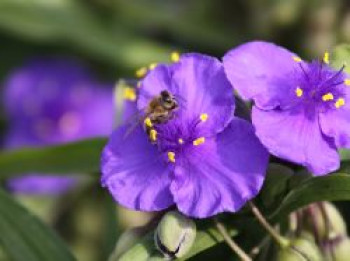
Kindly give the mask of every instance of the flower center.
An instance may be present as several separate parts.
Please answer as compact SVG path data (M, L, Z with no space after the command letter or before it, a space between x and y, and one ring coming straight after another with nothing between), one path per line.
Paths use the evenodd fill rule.
M151 125L146 118L145 124L149 127L153 127L149 132L149 137L151 141L157 146L160 152L166 155L168 162L175 163L177 156L181 154L194 147L199 147L205 143L206 139L204 135L205 131L205 122L208 120L209 116L207 113L203 113L196 117L192 120L187 122L180 118L171 119L167 122L162 124L155 124Z
M345 79L344 66L339 70L337 71L333 69L328 65L329 61L329 55L327 52L322 61L314 61L308 64L303 63L301 59L292 58L299 64L299 69L296 75L296 81L295 94L302 104L306 104L319 109L321 112L332 109L338 109L345 105L348 97L345 97L345 93L344 88L350 85L350 79Z

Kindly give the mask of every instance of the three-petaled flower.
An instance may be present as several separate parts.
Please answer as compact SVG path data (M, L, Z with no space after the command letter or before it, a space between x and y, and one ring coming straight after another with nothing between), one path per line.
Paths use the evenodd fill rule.
M304 61L297 55L273 44L264 42L250 42L228 52L224 57L224 68L230 82L244 99L253 99L255 103L252 114L252 120L259 138L272 154L281 158L304 165L315 175L323 175L339 169L339 156L336 148L350 148L350 80L341 67L338 71L329 66L329 53L325 54L323 60L316 60L309 63Z
M262 186L268 161L268 153L256 137L250 123L233 116L234 108L234 100L232 88L227 80L221 62L214 58L198 54L186 54L176 63L169 65L159 65L148 73L140 85L137 103L139 112L144 112L151 100L165 90L178 98L179 105L172 118L165 122L153 126L154 133L152 143L141 123L127 136L129 126L119 127L112 135L102 155L102 184L107 187L117 202L126 207L138 210L149 211L160 210L176 204L179 210L187 215L195 217L207 217L225 211L237 211L248 200L255 196ZM146 124L151 124L146 119Z

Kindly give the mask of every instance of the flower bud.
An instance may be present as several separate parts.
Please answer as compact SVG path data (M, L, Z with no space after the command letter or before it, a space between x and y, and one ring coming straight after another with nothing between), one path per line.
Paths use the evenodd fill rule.
M312 238L309 235L305 236L304 234L304 237L300 237L293 240L291 242L289 246L280 250L277 255L276 261L322 261L323 259L322 257L319 249Z
M340 213L332 203L328 202L322 202L314 204L307 207L310 211L305 210L306 214L305 219L305 228L309 231L316 230L317 235L321 241L330 239L345 235L347 234L346 224L343 219Z
M323 251L325 255L325 261L349 261L350 259L350 240L347 236L342 236L337 238L330 240L323 244Z
M162 252L164 256L169 258L180 257L184 256L188 252L192 246L194 242L196 235L196 226L194 222L190 219L175 211L171 211L164 215L159 224L155 232L155 244L158 249Z

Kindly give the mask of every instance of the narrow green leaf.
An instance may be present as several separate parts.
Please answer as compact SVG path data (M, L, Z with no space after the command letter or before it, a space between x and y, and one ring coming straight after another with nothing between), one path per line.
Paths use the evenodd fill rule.
M278 220L282 217L286 215L299 208L314 202L323 201L350 200L350 175L343 173L338 173L322 177L311 178L306 181L302 184L296 187L287 194L278 208L274 212L270 217L274 220Z
M30 213L2 190L0 190L0 241L4 249L13 261L74 261L75 259L63 242L51 229L46 226L36 217Z
M48 147L34 148L25 148L25 149L9 151L0 153L0 177L2 179L14 176L31 172L51 174L92 173L100 171L100 158L101 152L106 141L104 138L96 138L89 140L85 140L74 143Z

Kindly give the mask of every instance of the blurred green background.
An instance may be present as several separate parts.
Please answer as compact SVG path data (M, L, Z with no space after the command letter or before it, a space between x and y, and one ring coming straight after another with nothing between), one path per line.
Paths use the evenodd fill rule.
M169 55L174 49L183 52L201 52L220 57L229 49L246 41L259 39L271 41L289 48L306 58L320 57L327 50L339 43L350 42L350 1L344 0L220 0L213 1L206 0L0 0L0 83L4 80L10 71L19 66L32 57L46 55L60 55L77 57L87 63L101 79L114 82L121 77L133 77L137 68L155 62L169 61ZM69 244L80 261L105 260L113 248L118 234L125 228L146 223L151 215L132 212L116 207L109 194L101 189L97 178L88 181L77 190L61 197L17 197L20 201L34 211L57 230ZM1 134L6 130L6 118L1 110L0 123Z

